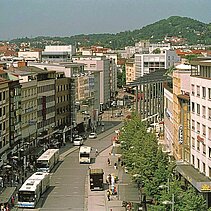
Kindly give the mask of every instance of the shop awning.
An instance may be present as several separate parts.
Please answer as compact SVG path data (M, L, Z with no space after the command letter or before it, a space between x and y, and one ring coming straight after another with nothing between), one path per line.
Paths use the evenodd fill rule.
M207 192L211 192L211 180L207 177L201 173L199 171L189 164L178 164L176 167L176 171L178 172L189 182L200 192L204 192L203 193Z

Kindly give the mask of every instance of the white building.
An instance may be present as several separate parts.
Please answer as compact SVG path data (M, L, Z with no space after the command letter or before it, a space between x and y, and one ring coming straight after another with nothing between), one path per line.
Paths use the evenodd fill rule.
M190 101L191 105L191 164L202 173L206 175L207 177L211 177L211 85L210 81L211 75L211 60L207 61L201 61L196 64L197 71L193 71L190 79L191 93Z
M24 61L37 61L37 62L41 61L41 52L24 51L19 51L18 53L18 57L22 58Z
M138 78L142 76L151 72L153 72L159 69L169 69L167 68L172 67L176 64L175 63L179 62L180 58L177 55L175 51L171 50L164 50L159 54L135 54L135 77Z
M45 46L44 52L43 50L42 53L42 62L51 62L49 63L64 62L71 61L71 57L76 54L76 50L75 46L69 45L67 46Z
M100 89L95 89L96 92L100 91L99 92L100 99L100 104L104 106L108 105L110 102L110 95L111 91L110 80L110 60L105 57L89 56L74 56L73 59L74 62L78 63L82 63L86 66L84 68L86 71L94 73L99 72L100 75L99 79L100 85Z

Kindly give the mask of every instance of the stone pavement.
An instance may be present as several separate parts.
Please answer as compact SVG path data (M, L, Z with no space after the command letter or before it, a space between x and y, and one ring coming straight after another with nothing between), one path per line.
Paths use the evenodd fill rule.
M122 202L124 201L139 202L139 192L135 185L131 180L130 176L129 175L125 173L124 168L119 165L118 165L117 169L114 169L114 163L118 163L118 159L119 155L114 155L111 153L114 146L110 146L110 147L100 153L96 158L96 162L91 165L90 168L102 168L104 171L104 181L105 181L108 174L113 174L119 178L119 180L116 184L117 190L117 195L112 195L110 201L107 200L106 192L108 189L108 187L105 183L105 187L103 191L91 191L89 187L89 178L87 175L87 188L88 192L87 197L88 197L87 208L86 210L91 211L126 211L125 207L122 207ZM109 157L112 164L108 165L107 161Z

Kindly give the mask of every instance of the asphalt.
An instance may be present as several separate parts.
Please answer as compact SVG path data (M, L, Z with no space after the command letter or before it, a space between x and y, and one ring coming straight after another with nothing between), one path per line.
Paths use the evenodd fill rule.
M102 151L100 151L95 160L95 163L91 164L90 168L102 168L104 172L104 191L91 191L89 185L89 176L87 171L86 181L85 206L84 210L87 211L126 211L125 207L122 206L124 201L129 202L133 202L134 206L131 210L139 210L135 208L135 203L138 203L140 200L140 194L136 186L129 175L125 172L124 168L119 164L116 170L114 167L114 163L118 163L118 158L122 155L114 153L115 146L112 145ZM118 181L115 185L117 189L117 195L111 195L111 200L108 202L106 192L110 188L106 183L106 178L108 174L112 174L118 177ZM71 153L78 149L78 146L73 146L73 144L67 141L66 145L60 148L60 160L62 160ZM120 123L117 118L115 122L113 118L112 123L109 121L104 121L104 131L102 132L100 125L97 129L97 134L104 133L110 129L112 129ZM111 163L109 166L107 162L108 158L110 159ZM17 206L10 210L17 210ZM16 191L19 189L16 187Z

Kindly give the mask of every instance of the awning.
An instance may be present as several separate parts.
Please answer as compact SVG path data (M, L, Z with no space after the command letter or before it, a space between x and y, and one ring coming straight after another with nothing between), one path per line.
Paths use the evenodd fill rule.
M184 164L178 164L176 168L177 173L178 172L189 182L200 192L206 193L204 192L211 192L211 180L207 177L201 173L196 169L192 166L188 164Z
M0 195L0 204L2 204L10 202L11 198L13 195L16 189L16 187L9 187L5 188L5 189Z

